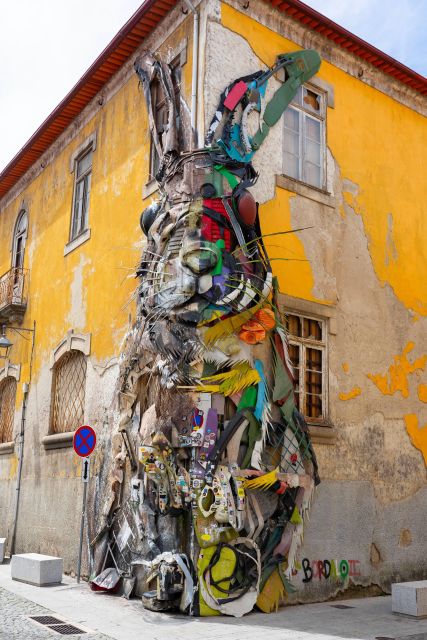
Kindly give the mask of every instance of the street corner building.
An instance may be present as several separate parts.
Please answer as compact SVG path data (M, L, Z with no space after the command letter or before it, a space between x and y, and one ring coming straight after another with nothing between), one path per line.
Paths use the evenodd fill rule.
M344 593L389 594L391 582L426 578L427 350L426 203L426 79L298 1L146 0L0 175L0 537L6 537L7 553L36 552L63 557L65 572L76 572L82 493L82 460L72 451L75 429L88 424L96 431L96 447L91 457L82 570L92 588L140 597L145 608L194 615L243 615L256 608L270 613L283 604L321 601Z

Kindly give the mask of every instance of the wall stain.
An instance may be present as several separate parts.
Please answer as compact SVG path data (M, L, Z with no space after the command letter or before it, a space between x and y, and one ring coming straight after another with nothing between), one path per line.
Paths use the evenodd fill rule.
M410 437L413 446L420 450L424 457L425 464L427 465L427 422L424 426L420 426L418 422L418 418L416 414L409 414L404 416L405 423L407 431Z
M346 393L339 393L339 399L343 401L345 401L353 399L360 395L361 395L362 391L360 387L356 386L348 392Z
M17 474L18 463L18 459L17 455L13 455L10 460L9 475L9 480L13 480L16 478Z
M424 403L427 403L427 384L420 384L417 391L419 400Z
M408 376L418 370L424 370L426 365L427 355L423 355L412 362L408 360L407 355L412 351L415 346L413 342L408 342L401 355L397 355L393 356L394 362L389 368L387 374L367 374L367 376L377 387L384 395L393 395L400 390L402 397L407 398L409 394Z

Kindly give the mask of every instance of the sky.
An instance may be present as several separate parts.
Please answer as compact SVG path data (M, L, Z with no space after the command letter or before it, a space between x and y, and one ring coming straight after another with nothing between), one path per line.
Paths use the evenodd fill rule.
M21 0L14 2L0 1L1 13L0 34L0 170L4 168L51 112L70 90L109 42L141 4L141 0L48 0ZM316 0L306 0L306 3L360 37L423 75L427 75L427 41L425 34L427 11L427 0Z

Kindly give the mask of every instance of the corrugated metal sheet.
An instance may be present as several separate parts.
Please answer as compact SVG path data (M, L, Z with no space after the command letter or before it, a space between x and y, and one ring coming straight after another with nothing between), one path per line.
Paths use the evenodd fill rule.
M4 196L60 135L118 70L171 9L177 4L178 0L146 0L120 31L69 93L49 116L0 174L0 198ZM299 0L264 0L282 12L322 35L366 62L373 65L423 95L427 94L427 79L360 39Z

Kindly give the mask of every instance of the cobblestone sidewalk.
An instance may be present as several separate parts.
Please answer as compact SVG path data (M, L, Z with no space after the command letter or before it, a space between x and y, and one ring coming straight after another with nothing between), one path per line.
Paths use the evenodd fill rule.
M111 638L103 634L88 631L87 633L81 634L63 635L40 625L28 619L29 616L50 615L63 620L63 617L43 607L0 587L0 640L54 640L54 638L70 638L70 640L84 639L91 640L111 640Z

